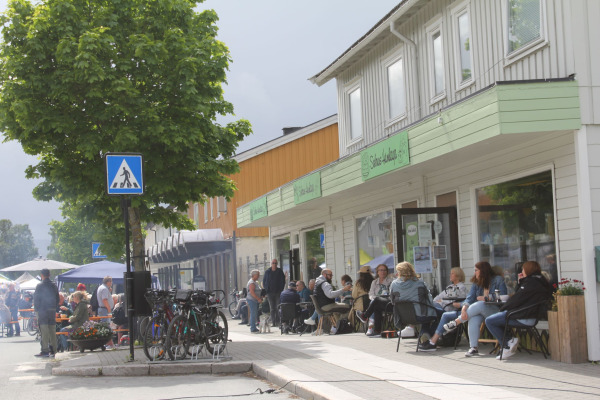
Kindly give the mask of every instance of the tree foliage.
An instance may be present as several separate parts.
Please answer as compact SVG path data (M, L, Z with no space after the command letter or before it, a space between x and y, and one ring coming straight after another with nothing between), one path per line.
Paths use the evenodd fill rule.
M38 200L57 199L85 220L98 223L106 233L123 226L119 199L105 195L104 156L107 152L135 152L144 154L145 194L132 199L130 211L135 254L142 255L141 221L186 228L193 227L186 215L187 202L204 202L207 198L219 196L232 197L235 184L225 176L238 172L238 165L232 158L238 143L250 132L249 122L242 120L222 126L215 122L218 116L232 114L233 106L223 99L222 87L230 59L227 47L217 39L216 14L213 10L193 11L197 1L181 0L49 0L32 3L26 0L12 0L2 21L3 42L0 46L0 127L8 140L18 140L28 154L38 155L39 163L28 167L26 177L44 179L33 191Z
M29 261L38 255L38 250L34 244L33 237L28 225L24 224L13 225L11 221L3 218L0 222L0 268L4 268L24 262Z

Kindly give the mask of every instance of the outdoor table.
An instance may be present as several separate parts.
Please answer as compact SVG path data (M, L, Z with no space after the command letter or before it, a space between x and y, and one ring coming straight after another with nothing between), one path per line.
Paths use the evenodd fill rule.
M467 298L463 297L445 297L447 298L442 298L443 302L444 301L461 302L465 300Z

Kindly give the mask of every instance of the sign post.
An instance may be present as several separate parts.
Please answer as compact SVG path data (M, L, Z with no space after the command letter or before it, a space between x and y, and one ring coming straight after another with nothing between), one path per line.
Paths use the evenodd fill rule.
M129 238L130 230L128 209L132 203L127 195L143 195L144 188L143 177L143 159L141 154L133 153L106 153L105 159L107 186L107 195L121 195L121 205L123 212L125 227L126 264L125 283L128 316L129 332L130 354L129 360L134 362L134 322L133 324L135 310L133 302L133 274L131 270L130 251L130 242Z

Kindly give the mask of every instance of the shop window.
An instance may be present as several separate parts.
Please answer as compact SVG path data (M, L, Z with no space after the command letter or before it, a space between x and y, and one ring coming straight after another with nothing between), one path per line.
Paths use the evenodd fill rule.
M380 213L358 218L356 220L357 242L359 265L364 265L368 263L371 265L386 264L393 267L394 263L393 259L394 251L392 224L392 211L385 211Z
M507 29L507 49L509 54L521 49L525 48L536 43L543 38L543 32L542 17L543 13L541 0L508 0L507 19L508 24Z
M558 276L556 257L552 173L549 171L514 180L480 188L476 190L478 213L479 235L479 260L487 261L493 266L501 267L509 288L515 289L517 275L523 262L528 261L537 261L550 282L555 283Z
M310 278L314 278L319 275L321 270L325 267L325 254L324 231L323 227L316 229L304 232L304 248L303 261L303 278L308 281ZM316 261L317 268L313 270L313 266Z

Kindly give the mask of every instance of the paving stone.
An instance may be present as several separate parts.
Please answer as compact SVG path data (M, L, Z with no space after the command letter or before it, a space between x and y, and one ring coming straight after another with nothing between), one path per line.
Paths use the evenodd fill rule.
M149 364L142 364L138 365L124 365L102 366L102 376L143 376L149 374Z
M79 367L65 368L57 367L52 369L52 375L63 376L97 376L101 375L102 367Z
M212 363L212 373L215 374L244 373L252 370L252 363L248 362L224 362L220 363Z
M159 364L149 364L149 375L175 375L198 374L212 374L212 369L211 364L207 363L180 363L170 364L163 363Z

